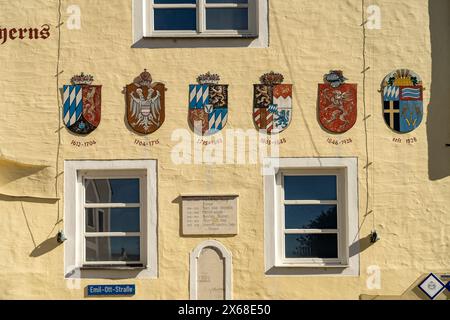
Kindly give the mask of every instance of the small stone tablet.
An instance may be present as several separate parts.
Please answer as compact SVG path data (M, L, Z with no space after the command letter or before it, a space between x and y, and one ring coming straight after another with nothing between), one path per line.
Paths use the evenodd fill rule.
M235 235L238 233L237 220L238 196L182 196L182 211L183 235Z

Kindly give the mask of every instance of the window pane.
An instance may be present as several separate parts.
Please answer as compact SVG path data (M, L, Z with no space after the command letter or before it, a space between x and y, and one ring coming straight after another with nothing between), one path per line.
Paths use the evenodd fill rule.
M140 203L139 184L139 179L86 179L85 183L86 189L86 203Z
M285 236L285 250L286 258L338 258L338 247L337 234L309 234L304 235L298 234L289 234Z
M248 30L248 9L244 8L210 8L206 10L206 29L213 30Z
M196 0L154 0L154 4L196 4Z
M285 176L284 179L285 200L337 200L337 176Z
M248 0L206 0L206 3L224 3L231 3L244 4L248 4Z
M154 9L154 30L196 30L196 9L184 8L182 9Z
M133 262L140 261L140 237L94 237L92 238L86 238L86 261L92 262L95 261L128 261Z
M285 229L337 229L337 205L285 205Z
M98 209L90 208L86 210L86 232L140 232L140 221L139 208L104 208Z

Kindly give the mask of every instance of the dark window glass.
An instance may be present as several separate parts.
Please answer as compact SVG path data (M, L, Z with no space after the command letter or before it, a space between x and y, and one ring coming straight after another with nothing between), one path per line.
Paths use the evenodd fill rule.
M95 215L88 215L86 221L86 229L90 229L95 227L94 216Z
M338 243L337 234L287 234L285 237L285 252L286 258L338 258Z
M196 4L196 0L154 0L154 4Z
M285 229L337 229L337 205L285 205Z
M104 214L105 214L104 210L98 210L98 226L99 230L104 230Z
M86 211L86 219L87 223L86 228L86 232L140 232L140 221L139 208L101 208L103 209L88 208ZM98 224L88 224L92 221L98 221Z
M337 176L285 176L284 179L285 200L337 200Z
M133 262L140 261L140 237L88 237L86 240L86 261L92 262L97 261L128 261Z
M248 9L244 8L206 8L206 29L211 30L248 30Z
M154 30L196 30L196 8L184 8L182 9L154 9Z
M86 179L85 183L86 185L86 203L140 203L139 184L139 179Z
M215 3L213 4L228 3L226 4L230 3L243 4L248 4L248 0L206 0L206 3Z

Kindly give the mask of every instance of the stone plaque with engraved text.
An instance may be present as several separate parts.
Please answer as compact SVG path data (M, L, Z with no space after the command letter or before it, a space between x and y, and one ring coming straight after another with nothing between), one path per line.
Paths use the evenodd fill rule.
M238 196L182 196L182 211L183 235L235 235L238 233L237 226L237 218Z

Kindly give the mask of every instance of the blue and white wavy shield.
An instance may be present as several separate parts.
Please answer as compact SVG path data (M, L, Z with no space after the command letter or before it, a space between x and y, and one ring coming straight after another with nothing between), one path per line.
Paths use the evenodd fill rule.
M398 133L408 133L413 131L421 125L423 118L423 91L422 80L417 74L410 70L406 69L399 69L388 74L383 81L382 85L383 111L384 119L389 128Z

